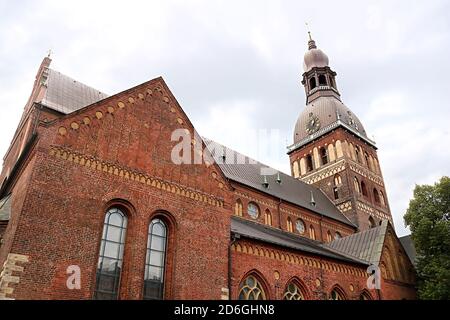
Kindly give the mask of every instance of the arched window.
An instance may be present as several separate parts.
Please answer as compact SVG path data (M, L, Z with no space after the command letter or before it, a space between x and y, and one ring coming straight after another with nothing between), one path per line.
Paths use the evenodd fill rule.
M328 157L327 150L324 146L323 148L320 148L320 156L322 164L322 165L326 165L328 162Z
M359 163L361 163L361 160L359 151L359 147L357 146L355 146L355 153L356 161Z
M292 166L293 174L295 178L298 178L300 174L299 173L299 165L297 161L294 161Z
M334 88L335 88L335 85L333 77L330 75L329 78L330 86Z
M354 177L354 187L355 191L359 194L361 193L361 191L358 179L356 178L358 177Z
M271 212L267 209L266 208L265 215L265 224L271 226L272 226L272 217Z
M306 300L306 298L304 293L300 286L295 282L297 281L292 281L286 286L285 291L283 296L283 300Z
M360 294L359 299L360 300L372 300L372 298L368 292L366 291L364 291Z
M287 231L292 232L293 232L293 225L292 221L290 217L288 217L287 220Z
M236 216L242 216L243 214L243 208L242 201L239 199L237 199L235 204L235 208L234 213Z
M384 207L386 204L386 203L384 195L382 191L380 191L380 202Z
M373 189L374 200L376 203L380 203L380 197L378 192L376 188Z
M310 225L309 232L310 238L314 240L316 240L315 230L313 226L314 225Z
M262 284L257 277L253 275L250 275L244 279L241 283L239 289L239 294L238 299L241 300L266 300L266 294L265 292Z
M343 185L342 184L342 179L340 175L338 174L337 173L334 177L334 185L337 186Z
M335 240L343 238L342 237L342 236L339 232L335 232L334 239Z
M369 224L370 228L372 228L376 227L376 223L373 217L371 215L369 218Z
M335 187L333 189L334 198L335 200L339 199L339 196L338 189L339 188Z
M326 80L326 76L322 74L320 75L319 76L319 85L322 86L326 86L327 84Z
M123 263L123 257L125 240L127 225L127 218L123 211L116 207L112 207L107 212L104 219L103 234L100 246L100 251L96 276L96 284L94 292L94 299L103 300L114 300L118 299L119 293L121 274Z
M304 234L305 232L305 225L303 221L299 219L296 222L296 229L300 234Z
M332 240L332 236L330 231L327 231L327 242L331 242Z
M367 152L364 153L365 163L370 170L370 165L369 156Z
M248 210L248 214L251 218L256 219L259 217L259 208L255 203L251 202L248 205L247 212Z
M366 186L364 181L361 181L361 191L363 195L363 196L368 197L368 194Z
M313 164L312 155L310 154L309 153L306 157L306 171L308 172L313 170Z
M345 296L343 292L340 288L336 286L336 287L332 288L334 289L330 292L330 300L345 300Z
M149 225L148 233L147 248L145 268L144 287L144 299L148 300L163 299L164 291L165 264L167 248L167 226L160 218L154 218Z
M314 89L316 86L316 81L314 77L313 77L309 80L310 86L310 90Z

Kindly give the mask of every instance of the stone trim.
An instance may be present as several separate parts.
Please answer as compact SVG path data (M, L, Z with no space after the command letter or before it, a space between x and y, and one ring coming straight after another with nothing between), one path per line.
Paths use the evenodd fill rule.
M5 262L3 266L3 270L0 274L0 300L12 300L14 299L7 296L14 294L14 288L9 285L17 283L16 284L20 282L20 274L25 270L23 264L29 263L29 256L19 254L9 253Z
M113 175L147 185L148 186L162 190L192 199L196 201L203 202L216 207L224 207L224 200L189 187L158 178L145 174L130 170L121 166L111 164L91 156L81 154L63 147L57 146L51 146L49 152L50 155L93 170L101 171L107 174Z
M300 177L300 180L308 184L312 184L322 180L328 177L332 176L345 170L345 163L346 163L344 159L340 159L342 160L339 160L335 163L330 165L326 165L323 169L319 169L319 170L311 174Z

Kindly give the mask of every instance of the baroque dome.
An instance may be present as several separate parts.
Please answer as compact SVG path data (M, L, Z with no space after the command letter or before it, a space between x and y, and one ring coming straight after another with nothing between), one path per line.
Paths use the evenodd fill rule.
M322 96L307 104L299 116L295 126L294 135L294 144L308 137L321 129L326 127L340 120L342 122L358 132L365 137L367 137L366 132L361 122L356 115L352 113L350 109L339 100L331 96ZM315 123L315 125L311 127L311 122Z
M304 72L308 72L310 70L315 67L325 67L329 66L329 60L327 55L320 49L316 47L315 41L311 39L308 43L309 50L305 53L304 58L303 66Z

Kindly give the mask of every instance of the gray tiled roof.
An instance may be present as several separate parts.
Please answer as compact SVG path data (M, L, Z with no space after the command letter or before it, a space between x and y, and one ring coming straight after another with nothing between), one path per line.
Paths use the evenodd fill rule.
M341 238L324 245L325 247L343 255L360 259L369 263L377 264L380 261L385 236L387 231L388 221L384 220L381 225L376 227Z
M411 235L407 235L400 238L399 239L409 258L411 262L414 266L416 266L417 260L417 253L414 244L412 240Z
M241 218L233 216L231 220L231 232L236 235L284 247L305 252L311 254L324 256L330 258L353 263L366 264L365 262L355 258L345 256L322 247L319 242L308 239L294 234L288 233L276 228L264 225Z
M7 196L0 200L0 221L6 221L10 219L11 211L11 194L7 195Z
M66 114L73 112L108 97L108 95L77 81L55 70L49 68L47 69L48 75L46 82L47 88L45 95L40 103L52 109L60 112Z
M346 224L350 226L355 227L336 207L332 202L321 190L283 173L279 172L281 183L277 183L278 171L211 140L204 138L205 143L211 152L213 157L227 178L283 200L310 210ZM267 188L263 186L264 175L260 174L265 171L271 171L272 175L266 175L268 186ZM315 207L311 203L311 193L315 201ZM225 162L221 157L226 154Z

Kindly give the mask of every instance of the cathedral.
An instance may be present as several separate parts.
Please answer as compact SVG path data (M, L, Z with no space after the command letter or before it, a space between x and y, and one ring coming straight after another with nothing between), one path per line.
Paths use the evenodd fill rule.
M396 235L375 142L369 138L360 119L341 101L336 72L331 69L328 58L311 37L304 57L302 79L306 100L294 128L292 144L287 149L292 174L287 175L207 138L200 138L193 125L162 78L157 78L110 96L77 81L51 68L51 57L45 57L38 70L33 88L9 148L4 156L0 180L0 299L52 299L149 300L162 299L257 300L385 300L416 299L414 259L409 238L399 239Z

